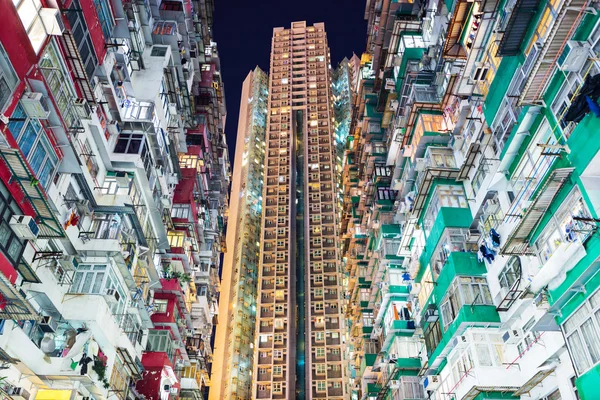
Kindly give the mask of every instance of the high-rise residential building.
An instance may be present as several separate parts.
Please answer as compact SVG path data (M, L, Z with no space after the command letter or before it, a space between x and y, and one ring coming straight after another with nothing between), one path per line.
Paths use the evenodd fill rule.
M214 359L209 399L252 399L252 380L257 303L258 274L261 234L261 224L263 197L264 163L268 92L268 75L257 67L249 73L242 86L236 148L230 198L227 237L227 252L224 257L219 307L222 322L217 327L214 347L218 356Z
M348 348L354 386L349 398L359 400L410 399L461 400L492 399L597 399L600 380L600 287L598 261L600 256L599 213L600 142L594 136L600 129L598 110L600 70L600 18L589 1L424 1L416 2L367 1L368 38L366 51L361 58L355 117L345 153L342 246L350 293L347 324L351 338Z
M319 23L309 26L304 22L293 22L290 28L274 28L272 42L263 198L262 235L260 243L259 293L257 307L253 397L261 399L310 398L314 399L345 398L343 358L343 332L341 276L339 264L336 177L336 146L333 127L334 110L332 100L330 58L324 24Z
M71 0L2 1L3 22L0 28L0 257L0 399L162 399L197 400L207 396L215 325L217 321L221 254L225 249L224 232L228 205L229 162L224 130L226 112L219 55L212 33L212 0L189 1Z

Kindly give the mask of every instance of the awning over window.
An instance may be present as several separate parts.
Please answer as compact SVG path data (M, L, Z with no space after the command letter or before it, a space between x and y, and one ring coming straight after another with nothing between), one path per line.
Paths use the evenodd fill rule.
M457 181L463 181L467 179L470 172L472 168L475 164L476 157L479 152L481 146L480 143L473 142L470 145L464 162L458 174Z
M536 102L541 100L546 87L550 80L556 67L556 62L558 58L563 52L567 41L572 38L576 28L585 14L582 9L588 5L588 0L566 0L561 8L555 22L543 44L543 47L534 65L519 99L519 104L527 104Z
M469 18L469 12L474 3L465 1L459 1L456 5L452 18L449 25L447 39L445 43L443 54L445 58L466 59L467 55L466 51L460 42L461 37L466 24Z
M36 221L40 229L38 237L46 239L51 238L63 238L65 234L63 227L56 218L50 207L46 198L39 184L35 184L36 179L30 170L18 149L10 148L2 148L0 151L0 156L12 173L12 178L18 182L28 201L30 202L36 213Z
M534 232L543 216L551 204L555 197L569 177L574 169L572 168L563 168L554 170L531 204L510 236L501 251L501 255L518 255L533 254L528 238Z
M128 370L129 375L135 380L140 380L143 372L140 367L131 356L125 348L120 347L116 349L119 356L120 356L126 369Z
M20 321L27 320L40 320L41 316L16 288L11 283L3 274L0 274L0 319Z
M428 168L421 173L425 175L418 190L417 196L414 202L412 214L413 218L418 218L423 209L431 187L433 185L434 179L438 178L443 179L456 179L460 170L451 168Z
M517 1L513 9L498 48L496 56L514 56L519 54L526 33L537 11L539 3L539 0L517 0Z

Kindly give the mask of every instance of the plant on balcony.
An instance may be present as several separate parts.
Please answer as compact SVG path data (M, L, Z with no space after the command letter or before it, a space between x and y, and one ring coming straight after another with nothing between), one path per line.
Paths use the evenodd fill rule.
M177 279L180 283L189 282L192 280L191 275L180 272L173 271L173 270L170 264L163 266L163 272L165 279L169 281L172 279Z
M106 376L107 365L107 361L105 357L99 357L94 357L94 362L92 366L92 370L97 374L99 382L101 381L105 389L108 389L110 386L109 382Z

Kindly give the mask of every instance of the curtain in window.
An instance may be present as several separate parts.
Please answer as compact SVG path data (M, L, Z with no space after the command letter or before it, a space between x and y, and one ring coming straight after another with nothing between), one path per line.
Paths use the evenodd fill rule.
M589 350L589 354L593 364L597 363L600 359L600 343L598 339L600 335L594 325L592 318L590 318L584 322L581 328L581 332Z
M589 368L590 366L587 356L586 357L587 350L584 346L579 335L577 331L567 338L567 341L571 350L571 353L575 362L576 367L579 373L581 373Z
M480 366L493 366L492 358L491 358L488 346L487 344L476 344L475 347L476 352L478 361Z

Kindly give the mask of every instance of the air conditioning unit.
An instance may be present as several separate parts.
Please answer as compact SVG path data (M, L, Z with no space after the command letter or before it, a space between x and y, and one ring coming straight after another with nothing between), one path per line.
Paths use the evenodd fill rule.
M67 271L73 271L77 269L78 267L78 262L75 256L71 255L68 255L63 257L63 258L59 260L59 263L64 270Z
M395 88L395 80L390 78L386 78L385 86L385 90L389 91L393 91Z
M129 186L129 181L128 172L118 171L115 175L116 180L119 187L124 188L128 188Z
M50 8L41 8L38 14L39 14L40 18L42 21L46 34L51 35L56 35L60 36L64 33L65 27L61 15L58 9Z
M76 207L78 211L81 215L89 215L93 214L93 209L89 200L78 200L76 204Z
M423 386L426 391L433 391L437 389L441 384L441 380L439 375L430 375L425 377L423 382Z
M572 72L576 72L580 70L588 59L590 51L590 45L586 42L570 40L565 45L563 52L556 62L562 71Z
M17 215L13 215L9 223L12 229L17 236L22 239L27 240L33 240L37 238L39 233L39 228L33 217L29 216Z
M117 121L112 121L108 124L107 129L108 131L111 136L118 135L120 132L120 127Z
M178 388L174 387L171 387L170 392L171 394L176 395L178 392Z
M31 397L30 393L24 389L20 387L13 387L15 386L11 387L7 390L7 394L11 396L10 398L16 400L29 400Z
M489 65L485 63L478 63L472 76L472 80L476 82L479 81L484 81L486 78L488 74L489 70Z
M45 97L42 93L32 92L27 92L29 93L24 93L21 99L21 103L28 117L32 118L41 119L45 119L49 118L50 110Z
M390 384L389 385L390 389L400 389L401 385L401 381L399 380L390 380Z
M390 353L388 356L390 362L394 362L398 359L398 355L395 353Z
M81 98L77 98L74 103L74 107L78 115L81 119L90 119L92 112L92 110L86 99Z
M39 326L40 330L46 333L55 333L57 329L59 323L50 316L43 316L40 322L39 321Z
M425 169L426 165L425 159L423 158L417 158L415 164L415 171L420 172L421 172Z
M457 136L453 136L452 145L453 150L459 150L463 145L465 140L464 136L460 135L455 135Z
M111 304L118 303L120 299L120 295L116 289L106 289L105 292L105 296L104 296L108 303Z
M424 317L427 322L434 322L438 320L439 318L439 313L437 308L435 304L429 304L426 310L425 309Z
M176 104L170 103L169 102L168 107L169 113L172 115L178 115L177 108Z
M468 344L468 338L465 336L458 336L454 338L451 345L451 348L460 349L464 349Z
M524 335L523 331L520 329L511 329L509 330L503 334L502 338L505 344L515 344L519 342L523 339Z

